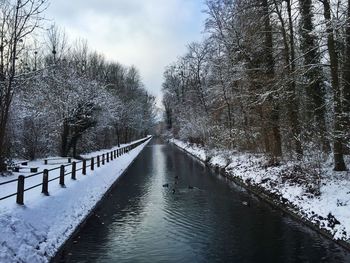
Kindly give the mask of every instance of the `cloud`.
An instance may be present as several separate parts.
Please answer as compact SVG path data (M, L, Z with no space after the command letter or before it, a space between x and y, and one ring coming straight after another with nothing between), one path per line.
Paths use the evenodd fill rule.
M48 15L56 24L65 28L71 40L79 37L87 39L92 48L104 54L108 59L115 60L127 65L134 65L139 68L146 87L155 95L160 96L163 68L185 52L187 43L200 39L204 21L204 16L202 12L203 4L201 0L81 0L67 1L53 0L48 10Z

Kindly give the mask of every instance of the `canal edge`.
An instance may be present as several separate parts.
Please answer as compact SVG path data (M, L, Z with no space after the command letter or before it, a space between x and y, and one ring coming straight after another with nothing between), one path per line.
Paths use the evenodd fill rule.
M301 223L325 237L330 240L334 242L349 251L350 251L350 242L343 240L338 240L334 239L332 235L328 232L312 222L304 218L295 211L291 205L287 203L283 203L279 200L277 198L273 198L273 194L260 187L246 184L239 178L228 172L223 168L211 164L202 160L197 156L188 151L184 148L182 148L174 143L169 142L177 148L204 164L215 172L226 178L232 182L248 191L249 193L253 194L261 200L266 202L276 208L284 212L289 215L297 221Z
M135 162L138 157L153 138L154 137L150 137L150 139L144 143L144 145L142 149L138 154L130 163L124 170L120 175L107 190L103 195L99 201L95 204L89 212L81 221L74 230L69 236L60 246L57 250L54 256L48 259L48 262L53 263L60 263L65 261L61 261L61 260L66 248L72 244L73 244L73 239L76 235L84 226L89 218L93 215L96 210L105 199L108 195L115 187L119 181L125 174L133 163Z

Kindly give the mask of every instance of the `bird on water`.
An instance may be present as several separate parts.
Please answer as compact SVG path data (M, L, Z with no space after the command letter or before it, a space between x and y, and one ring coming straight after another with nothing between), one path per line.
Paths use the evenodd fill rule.
M241 203L245 206L250 207L250 202L248 201L244 201Z

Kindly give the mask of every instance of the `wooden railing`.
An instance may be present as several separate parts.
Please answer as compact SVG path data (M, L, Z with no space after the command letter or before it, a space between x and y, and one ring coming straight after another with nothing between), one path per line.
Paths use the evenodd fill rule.
M24 194L25 192L41 186L43 195L49 195L49 182L53 181L58 180L60 186L65 188L65 180L66 176L71 175L71 180L76 180L77 172L80 171L82 175L86 175L88 167L92 172L95 168L95 164L99 168L102 164L102 166L109 162L114 160L142 144L147 141L151 139L151 137L146 138L138 141L111 151L96 156L89 159L85 159L81 161L74 161L66 165L62 165L58 167L51 169L46 169L41 172L35 173L27 176L19 175L17 179L12 180L0 183L0 187L13 183L17 182L17 192L8 195L3 197L0 197L0 201L16 196L16 202L20 205L24 205ZM34 177L42 174L42 182L29 187L25 189L25 183L26 179ZM50 172L54 171L59 169L59 176L50 179L49 176ZM77 163L82 163L82 168L77 168ZM67 167L71 168L69 172L65 172Z

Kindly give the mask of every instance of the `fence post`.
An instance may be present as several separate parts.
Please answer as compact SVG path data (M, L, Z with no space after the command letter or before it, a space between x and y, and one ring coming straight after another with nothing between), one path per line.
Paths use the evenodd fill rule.
M94 169L94 157L92 157L91 160L91 171L95 170Z
M114 158L115 160L117 156L116 155L116 150L114 150Z
M113 152L112 150L110 154L111 160L112 162L113 160Z
M20 205L24 205L24 186L25 176L21 175L18 178L17 192L16 203Z
M102 165L106 164L105 163L105 154L102 154Z
M98 155L97 158L97 167L100 167L100 155Z
M70 162L71 164L72 160L69 156L68 161L69 164Z
M42 190L42 193L47 196L49 195L48 188L48 173L49 173L47 169L46 168L43 172Z
M117 157L119 157L119 149L117 149Z
M60 187L65 187L65 181L64 183L65 179L65 166L63 165L61 165L60 169L60 173L59 184L62 186Z
M109 152L107 152L106 156L107 154L107 162L109 162Z
M74 180L76 180L76 162L73 162L72 165L71 179Z
M85 175L86 175L86 160L84 159L82 163L82 174Z

